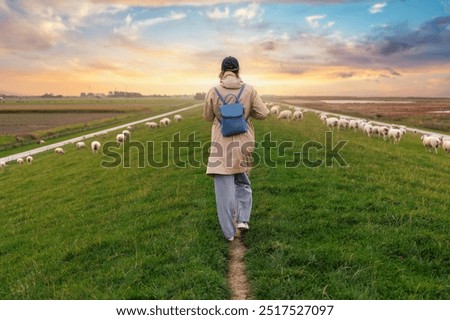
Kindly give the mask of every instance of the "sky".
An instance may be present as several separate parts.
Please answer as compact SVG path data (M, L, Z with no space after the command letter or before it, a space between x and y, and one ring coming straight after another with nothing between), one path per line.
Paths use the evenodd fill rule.
M190 94L205 92L218 83L221 62L224 57L233 56L239 60L243 81L254 86L260 94L316 96L411 96L450 97L450 0L378 0L270 1L212 0L208 1L146 0L0 0L0 94L40 95L47 93L78 96L82 92L107 93L111 91L139 92L143 94Z

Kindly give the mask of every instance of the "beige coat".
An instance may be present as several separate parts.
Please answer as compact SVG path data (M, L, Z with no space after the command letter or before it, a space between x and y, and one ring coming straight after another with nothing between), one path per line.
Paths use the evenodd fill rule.
M213 87L208 93L205 99L203 115L206 121L213 122L211 133L211 149L206 174L211 175L217 174L226 175L247 172L251 169L251 155L254 149L255 137L254 128L250 118L259 119L264 119L269 113L269 111L256 91L252 86L246 84L241 96L240 101L244 106L244 115L248 123L248 132L228 137L224 137L221 133L221 129L219 108L221 104L218 96ZM243 83L241 79L231 72L226 72L221 80L220 86L216 87L223 97L231 93L237 96ZM230 101L226 103L234 103L234 97L229 97Z

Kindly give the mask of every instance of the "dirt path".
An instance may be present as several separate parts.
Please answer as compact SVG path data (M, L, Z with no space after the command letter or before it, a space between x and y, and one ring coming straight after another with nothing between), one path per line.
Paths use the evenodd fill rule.
M246 248L243 242L242 235L238 229L235 238L235 240L231 242L230 247L230 258L228 278L228 282L230 287L231 295L231 300L246 300L251 299L250 289L245 269L244 259Z

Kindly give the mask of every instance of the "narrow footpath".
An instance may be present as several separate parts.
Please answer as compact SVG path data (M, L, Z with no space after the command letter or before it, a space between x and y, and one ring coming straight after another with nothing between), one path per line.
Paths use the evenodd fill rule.
M244 259L246 251L246 248L243 242L243 234L238 230L234 240L230 245L230 257L228 277L228 281L231 293L231 300L246 300L251 299L250 287L248 281L247 275L245 269Z

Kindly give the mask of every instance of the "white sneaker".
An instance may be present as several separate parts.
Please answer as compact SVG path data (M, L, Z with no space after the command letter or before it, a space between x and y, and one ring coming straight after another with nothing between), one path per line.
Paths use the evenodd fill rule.
M248 230L249 228L249 226L247 222L240 222L237 224L237 228L239 229L243 229Z
M234 240L234 236L233 236L229 238L227 238L227 242L228 241L230 242Z

